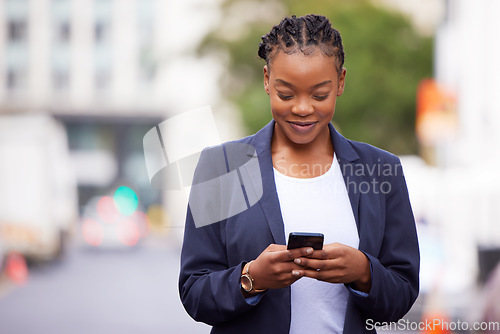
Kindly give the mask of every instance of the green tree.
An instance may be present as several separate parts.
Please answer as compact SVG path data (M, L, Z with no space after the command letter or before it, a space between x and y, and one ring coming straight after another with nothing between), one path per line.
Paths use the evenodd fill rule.
M263 89L263 79L262 68L265 62L257 57L257 49L262 37L284 16L314 13L329 17L334 27L341 33L346 54L345 65L347 72L345 93L337 100L336 114L333 119L334 125L348 138L366 142L399 154L415 153L417 149L414 126L416 89L420 80L431 75L432 65L432 38L420 36L412 27L407 18L400 14L377 7L367 0L319 0L313 1L293 0L255 1L225 0L221 6L222 15L219 26L209 33L200 46L200 53L215 52L225 54L228 70L221 83L225 97L234 103L241 110L244 122L249 132L254 133L271 119L269 100Z

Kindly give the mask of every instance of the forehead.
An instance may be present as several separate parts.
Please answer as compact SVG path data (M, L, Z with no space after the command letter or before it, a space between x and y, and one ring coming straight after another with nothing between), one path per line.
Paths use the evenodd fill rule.
M307 82L320 82L328 80L336 81L337 75L336 58L327 56L320 52L317 51L310 54L304 54L301 52L296 52L289 54L282 52L277 52L272 58L270 65L270 75L277 79L282 79L289 82L293 81L302 83Z

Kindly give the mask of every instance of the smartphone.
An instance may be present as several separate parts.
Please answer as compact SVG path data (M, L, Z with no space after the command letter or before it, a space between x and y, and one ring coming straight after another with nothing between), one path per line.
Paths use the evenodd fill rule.
M323 248L324 236L322 233L295 232L290 232L289 236L287 249L292 249L306 247L311 247L315 250L320 250Z

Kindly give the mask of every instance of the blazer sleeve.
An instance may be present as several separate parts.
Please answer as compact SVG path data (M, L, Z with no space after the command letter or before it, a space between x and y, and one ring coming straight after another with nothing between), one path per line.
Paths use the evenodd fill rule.
M182 304L190 316L197 321L203 322L212 326L232 319L246 312L259 303L247 303L241 292L240 281L241 272L244 262L229 267L224 237L225 220L201 226L196 226L190 206L188 206L181 257L179 284L179 291ZM194 179L205 178L220 175L220 172L206 171L211 168L209 150L204 150L201 155L195 174ZM204 193L208 193L212 196L202 196L203 203L197 203L198 207L204 207L213 211L213 205L217 205L217 193L221 189L213 182L208 185L211 189L204 189Z
M395 157L394 170L391 176L385 179L390 184L390 188L382 202L382 207L385 207L385 219L382 243L378 254L372 254L364 252L370 261L372 278L371 290L367 296L350 292L355 303L367 319L384 322L396 321L403 317L409 310L418 296L419 286L419 272L420 258L416 227L410 203L406 184L399 159Z

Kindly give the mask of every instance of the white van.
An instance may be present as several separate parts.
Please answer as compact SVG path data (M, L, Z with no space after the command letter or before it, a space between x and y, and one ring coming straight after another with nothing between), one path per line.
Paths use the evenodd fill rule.
M16 251L32 259L48 260L56 257L62 253L65 240L76 224L78 216L77 185L70 161L66 132L61 124L50 116L40 113L20 114L0 115L0 238L3 242L4 252Z

